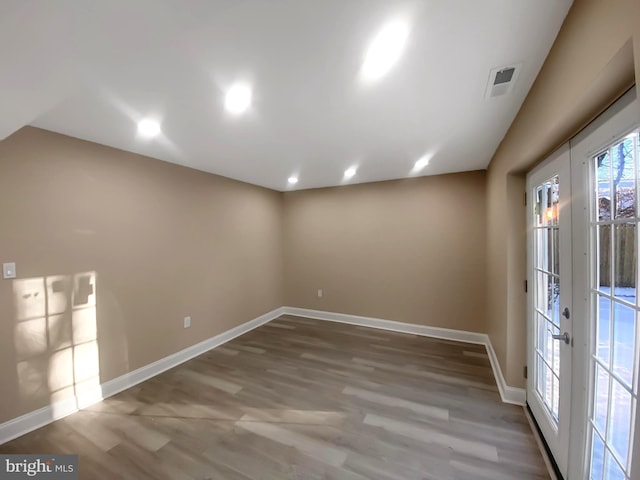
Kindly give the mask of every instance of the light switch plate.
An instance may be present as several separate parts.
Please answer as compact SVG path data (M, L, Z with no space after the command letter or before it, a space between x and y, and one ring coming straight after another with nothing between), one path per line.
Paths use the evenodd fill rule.
M190 316L186 316L185 318L184 316L184 328L190 328L191 324L191 318Z
M16 264L12 262L13 263L3 263L3 278L6 279L11 279L16 277Z

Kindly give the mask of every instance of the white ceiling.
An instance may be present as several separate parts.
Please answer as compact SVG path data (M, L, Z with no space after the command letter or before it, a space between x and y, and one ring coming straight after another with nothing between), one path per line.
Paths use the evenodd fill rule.
M298 189L342 184L346 167L359 166L349 184L408 177L415 161L426 153L432 160L420 176L486 168L537 75L571 4L571 0L436 0L414 1L362 0L117 0L94 2L81 0L1 0L0 5L0 139L27 124L279 190L288 190L287 177L299 175ZM363 84L357 76L369 42L386 21L399 16L408 19L411 30L404 54L388 74L373 84ZM237 80L252 83L254 100L250 112L235 118L224 111L224 90ZM512 91L504 97L484 99L491 68L519 64L523 65ZM163 135L149 141L137 137L136 122L147 115L161 120Z

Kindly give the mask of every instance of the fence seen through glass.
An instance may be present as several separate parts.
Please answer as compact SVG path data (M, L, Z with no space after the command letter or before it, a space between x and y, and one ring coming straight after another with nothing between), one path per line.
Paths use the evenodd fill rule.
M590 360L591 379L595 389L592 395L589 423L590 480L630 480L631 449L633 444L633 414L638 396L638 366L635 360L638 356L638 331L637 327L639 307L637 294L638 256L638 173L640 169L640 139L637 131L620 140L593 158L592 169L594 204L591 222L591 230L595 270L591 287L591 298L595 321Z

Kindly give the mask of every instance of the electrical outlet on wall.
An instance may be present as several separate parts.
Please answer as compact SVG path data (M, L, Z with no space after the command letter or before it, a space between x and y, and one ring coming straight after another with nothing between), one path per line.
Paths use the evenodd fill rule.
M185 329L188 328L190 328L191 324L191 317L189 316L185 316L184 318L184 322L183 324Z
M10 263L3 263L3 278L5 279L9 279L16 278L16 264L12 262Z
M319 298L323 297L323 289L318 289L317 292L318 299Z

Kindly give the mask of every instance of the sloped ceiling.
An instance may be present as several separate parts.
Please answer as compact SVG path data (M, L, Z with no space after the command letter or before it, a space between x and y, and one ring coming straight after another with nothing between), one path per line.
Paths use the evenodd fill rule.
M27 124L278 190L307 188L481 169L485 169L529 90L572 3L568 0L437 0L415 1L363 0L150 0L89 2L85 0L31 1L4 0L0 5L0 53L3 73L0 77L0 139ZM410 31L404 51L387 75L374 82L363 82L359 75L368 44L387 21L402 18ZM520 69L509 94L488 100L484 95L492 68L519 64ZM252 85L253 103L245 115L233 116L224 110L224 95L229 86L239 81ZM160 120L162 133L154 139L140 138L136 123L146 116ZM430 164L419 172L412 171L415 161L427 155ZM344 170L357 165L357 174L348 181L343 178ZM286 181L291 175L300 179L295 186Z

